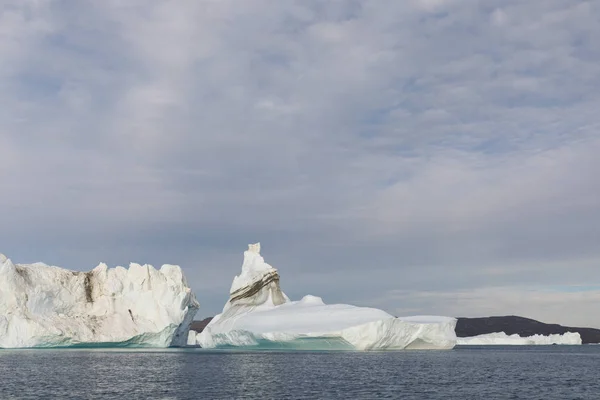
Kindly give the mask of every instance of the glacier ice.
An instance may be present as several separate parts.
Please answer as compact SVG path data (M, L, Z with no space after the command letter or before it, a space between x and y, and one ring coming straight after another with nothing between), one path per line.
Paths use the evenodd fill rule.
M186 340L186 345L191 346L195 346L196 344L196 335L198 334L195 330L191 330L191 328L188 332L187 341Z
M456 341L455 329L456 319L449 317L425 316L397 318L379 309L340 304L326 305L320 297L308 295L298 301L292 301L281 291L278 271L264 261L260 253L260 243L250 245L245 253L241 273L233 279L230 296L221 314L215 316L203 331L196 335L195 343L205 348L217 348L230 346L252 348L341 349L371 350L386 349L452 349ZM194 344L193 333L187 343Z
M563 334L551 334L547 336L538 334L526 337L522 337L517 334L508 335L504 332L498 332L494 333L484 334L471 337L467 337L457 338L457 344L460 345L550 345L554 344L565 345L582 345L582 340L579 333L575 332L567 332Z
M50 347L65 346L138 346L157 347L180 346L187 344L189 326L199 306L178 265L164 265L158 270L151 266L132 263L128 269L121 267L109 268L103 263L89 272L76 272L41 263L29 264L14 264L0 253L0 348Z

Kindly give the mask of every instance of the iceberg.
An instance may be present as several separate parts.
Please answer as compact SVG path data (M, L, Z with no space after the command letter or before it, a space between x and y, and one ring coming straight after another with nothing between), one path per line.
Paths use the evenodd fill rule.
M109 268L103 262L89 272L77 272L41 263L29 264L13 264L11 260L0 254L0 348L58 347L69 346L133 346L156 347L182 346L187 344L189 326L199 306L179 266L165 264L158 270L151 266L132 263L128 269L121 267Z
M196 346L196 337L198 333L198 332L195 331L190 329L188 332L188 334L186 344L188 346Z
M204 348L214 348L241 347L251 349L272 348L324 350L332 349L365 350L436 349L452 349L456 342L455 328L456 319L451 317L423 316L397 318L379 309L341 304L326 305L320 297L308 295L297 301L291 301L280 288L280 277L277 270L265 262L260 253L260 243L250 245L244 256L241 273L234 278L230 291L230 296L221 314L214 317L204 330L196 335L194 343ZM192 333L187 344L194 344Z
M460 345L551 345L555 344L560 345L582 345L582 340L580 334L576 332L567 332L563 334L551 334L547 336L538 334L526 337L522 337L517 334L508 335L504 332L496 332L494 333L485 334L469 337L457 338L457 344Z

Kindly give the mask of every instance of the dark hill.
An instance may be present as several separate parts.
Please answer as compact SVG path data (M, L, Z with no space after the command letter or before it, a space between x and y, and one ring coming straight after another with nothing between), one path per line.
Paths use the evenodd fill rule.
M200 321L193 321L190 326L190 329L195 331L198 333L202 332L204 329L212 319L212 317L208 317Z
M543 335L556 334L563 334L567 332L578 332L582 339L582 344L596 343L600 343L600 329L571 327L568 327L556 324L546 324L532 319L516 316L495 316L493 317L469 318L459 317L456 328L456 333L458 337L467 337L503 331L508 335L517 334L521 336L531 336L537 334Z

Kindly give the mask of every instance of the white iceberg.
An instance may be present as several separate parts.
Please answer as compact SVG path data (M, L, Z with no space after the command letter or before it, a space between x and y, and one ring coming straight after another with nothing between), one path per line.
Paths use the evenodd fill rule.
M158 270L149 265L130 264L129 269L118 267L109 269L105 264L101 264L89 272L76 272L40 263L30 264L14 264L0 253L0 348L50 347L63 346L139 346L158 347L181 346L187 343L189 326L199 306L192 291L188 286L179 266L165 264Z
M187 341L186 340L186 345L191 346L196 346L196 335L199 333L194 330L191 330L191 328L188 332Z
M327 305L318 297L308 295L298 301L291 301L280 289L278 271L266 263L260 253L260 244L254 244L245 252L241 275L235 276L230 292L230 297L221 314L217 315L202 332L196 335L196 344L206 348L215 348L232 346L253 348L336 349L374 350L387 349L452 349L456 342L455 327L457 319L449 317L426 316L398 318L378 309L341 304ZM192 334L188 343L193 344Z
M497 332L469 337L457 338L457 344L460 345L551 345L555 344L560 345L582 345L582 340L579 333L575 332L567 332L563 334L552 334L547 336L538 334L526 337L522 337L517 334L508 335L504 332Z

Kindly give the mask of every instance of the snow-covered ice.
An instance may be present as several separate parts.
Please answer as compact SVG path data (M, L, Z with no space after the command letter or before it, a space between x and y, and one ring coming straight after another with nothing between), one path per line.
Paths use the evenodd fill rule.
M118 267L109 269L105 264L101 264L89 272L76 272L41 263L29 264L14 264L0 253L0 347L7 348L101 345L110 346L142 346L157 347L180 346L187 344L189 326L199 306L192 291L188 286L179 266L165 264L158 270L149 265L130 264L129 268Z
M397 318L379 309L340 304L326 305L320 297L308 295L298 301L292 301L281 291L278 271L264 261L260 253L260 244L251 245L245 253L241 273L234 278L230 293L230 297L221 314L217 315L202 332L196 335L196 343L205 348L232 346L255 347L280 345L289 348L340 348L364 350L391 349L452 349L456 341L455 331L456 319L449 317L426 316ZM190 334L189 344L194 343Z
M484 334L476 336L470 337L457 338L457 344L460 345L550 345L554 344L563 345L582 345L582 340L579 333L575 332L567 332L564 334L552 334L547 336L543 335L534 335L526 337L522 337L517 334L508 335L504 332L495 332L497 333Z

